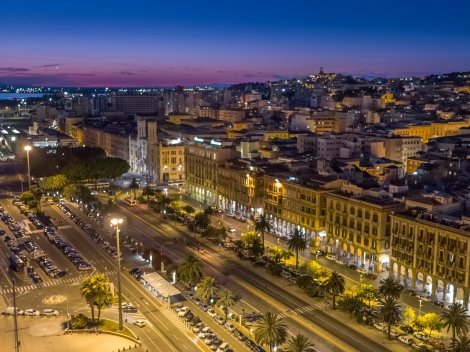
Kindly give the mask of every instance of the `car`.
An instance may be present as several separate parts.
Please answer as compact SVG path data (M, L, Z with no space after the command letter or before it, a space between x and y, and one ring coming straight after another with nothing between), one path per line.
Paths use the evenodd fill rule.
M204 324L201 322L197 323L194 327L193 325L192 331L195 333L199 333L204 327Z
M211 345L210 348L213 351L217 351L219 346L224 342L218 338L214 339L216 340L213 340Z
M337 259L336 255L331 254L327 254L325 257L327 260L334 261Z
M210 308L212 309L208 309L207 312L208 315L213 318L217 316L217 314L214 309Z
M347 267L353 270L357 270L358 269L357 265L353 264L348 264Z
M178 312L178 317L184 317L190 312L189 307L185 306Z
M367 270L364 269L364 268L361 268L357 269L357 271L358 272L363 275L366 275L368 273Z
M408 294L412 296L416 296L417 295L416 291L409 289L405 289L403 292Z
M225 326L230 332L234 332L236 328L235 327L233 323L229 322L227 322L226 324L225 322Z
M419 299L417 300L421 300L425 302L430 302L432 301L431 296L415 296Z
M235 231L237 230L233 227L228 227L228 232L233 233L237 232Z
M444 308L445 307L445 303L441 301L437 300L434 300L432 301L433 305L437 306L441 308Z
M345 265L346 264L344 260L340 259L336 259L335 262L336 263L341 265Z
M39 316L40 314L40 312L34 309L27 309L24 311L24 315L27 316Z
M193 313L191 312L189 312L184 318L186 322L190 322L195 317Z
M218 315L215 319L219 325L223 325L227 322L226 321L223 317L219 316Z
M430 338L429 334L423 332L417 331L413 333L413 336L423 341L428 341Z
M58 316L59 314L60 313L56 310L50 309L45 309L42 311L42 315L45 316Z
M228 344L226 343L222 343L218 348L216 352L225 352L229 351L230 348Z
M413 341L413 336L409 335L401 335L403 336L399 336L398 339L401 342L405 344L410 345L412 344L414 340Z
M372 326L375 326L373 327L380 331L384 331L387 327L387 324L386 324L382 322L378 323L376 323Z
M7 306L6 313L8 315L14 315L15 310L14 307L10 307L12 306L8 307ZM19 315L24 315L24 311L20 309L17 306L16 310L16 314Z
M199 317L195 315L194 315L192 320L190 322L189 320L189 325L192 326L194 326L200 323L201 321Z
M377 279L377 275L371 273L367 273L363 276L366 276L364 277L371 280L375 280Z
M404 334L404 333L397 329L393 329L393 327L390 332L390 337L392 338L396 338Z
M136 313L138 311L137 308L131 305L128 305L122 308L123 312L130 313Z
M143 320L137 319L139 320L136 320L132 323L135 325L141 328L145 327L146 325L145 321Z
M43 281L39 275L37 274L33 274L31 277L33 282L36 284L39 284L43 282Z
M233 333L234 333L234 334L240 341L244 341L247 340L246 334L245 336L240 330L236 329L235 329Z
M399 328L405 332L409 334L412 334L414 332L414 328L412 326L408 325L400 325Z
M213 341L217 339L216 335L212 334L210 334L205 337L204 342L206 345L210 345L214 342Z

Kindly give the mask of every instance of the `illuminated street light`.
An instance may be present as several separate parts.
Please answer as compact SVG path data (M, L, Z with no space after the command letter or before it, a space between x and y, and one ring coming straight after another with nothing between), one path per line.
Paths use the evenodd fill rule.
M111 225L116 227L116 236L117 258L117 263L118 285L118 301L119 323L119 330L123 330L122 304L121 281L121 255L120 251L119 230L119 225L123 224L123 219L121 218L112 218L111 221Z
M24 148L25 152L26 151L27 156L27 160L28 178L28 190L32 189L31 188L31 182L30 165L29 153L32 149L33 148L29 145L26 145Z

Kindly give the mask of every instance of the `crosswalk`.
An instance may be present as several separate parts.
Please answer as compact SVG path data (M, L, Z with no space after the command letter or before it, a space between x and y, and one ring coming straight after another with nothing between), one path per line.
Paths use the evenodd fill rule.
M23 293L34 290L39 288L59 286L64 285L68 285L76 283L81 282L87 278L93 276L95 273L88 273L77 276L69 278L58 279L51 281L44 282L41 284L36 285L34 284L19 286L16 287L16 291L18 294ZM7 295L13 293L13 288L7 288L0 291L0 295ZM118 274L116 270L109 270L102 273L109 276ZM151 265L142 265L138 267L143 270L147 270L151 269Z
M300 315L322 309L325 307L322 303L317 303L313 305L308 305L289 310L279 313L279 317L282 318L286 318L296 314Z
M164 307L166 308L161 308L160 310L165 317L179 330L183 332L188 332L190 331L189 326L185 324L184 320L178 317L176 312L173 309Z

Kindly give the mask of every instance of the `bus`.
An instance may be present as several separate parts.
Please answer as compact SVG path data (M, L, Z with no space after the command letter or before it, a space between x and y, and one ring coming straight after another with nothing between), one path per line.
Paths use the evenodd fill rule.
M23 261L18 255L14 254L10 257L10 265L11 269L17 272L22 272L24 269L24 263Z
M130 206L134 206L138 204L137 203L136 200L130 198L126 198L125 201L126 204Z

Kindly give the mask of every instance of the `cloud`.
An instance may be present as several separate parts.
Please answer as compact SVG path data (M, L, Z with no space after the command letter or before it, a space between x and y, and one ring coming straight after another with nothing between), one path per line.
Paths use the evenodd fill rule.
M59 66L63 64L58 63L56 64L47 64L39 66L37 67L40 68L49 68L54 67L54 68Z
M72 73L68 75L77 76L86 76L84 77L96 76L96 74L94 73Z
M11 67L0 67L0 72L26 72L31 70L27 68Z
M125 75L136 75L132 72L128 71L122 71L120 72L115 72L116 74Z

